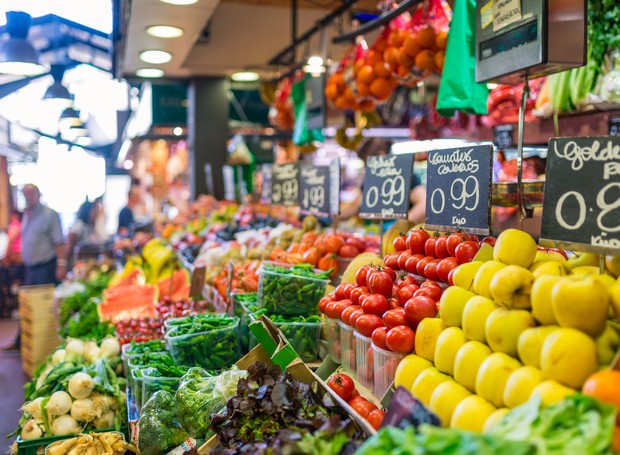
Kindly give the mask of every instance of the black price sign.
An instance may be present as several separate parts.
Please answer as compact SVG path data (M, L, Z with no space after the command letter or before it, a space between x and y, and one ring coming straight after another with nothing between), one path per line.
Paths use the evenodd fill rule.
M269 164L263 164L261 169L262 175L261 199L261 203L265 204L271 202L271 196L272 174L272 166Z
M457 149L436 150L428 153L427 166L426 225L430 229L447 230L451 228L459 228L478 235L486 235L490 232L491 198L492 146L488 145L480 146L467 146Z
M584 137L582 138L553 138L549 141L543 211L541 237L546 245L555 245L573 250L587 251L602 254L618 254L620 250L620 137Z
M402 155L372 156L367 160L363 186L364 190L360 216L364 218L391 219L406 218L409 208L409 197L413 171L413 154L404 154Z
M325 216L329 215L330 209L330 168L327 166L320 166L304 165L300 167L299 188L299 203L302 214L315 214L321 216Z
M297 164L289 163L290 164L276 165L272 167L271 200L273 204L288 206L297 206L298 204L299 193L298 182L299 167Z
M513 133L514 127L510 124L506 125L500 125L495 128L495 144L499 150L505 150L509 148L513 145Z
M608 132L609 136L620 136L620 116L610 116L608 120Z

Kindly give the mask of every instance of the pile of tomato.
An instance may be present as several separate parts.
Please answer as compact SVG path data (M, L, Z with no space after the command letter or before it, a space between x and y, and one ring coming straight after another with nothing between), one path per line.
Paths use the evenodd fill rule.
M161 301L157 304L156 309L162 321L171 318L178 318L198 314L215 311L212 303L206 300L195 301L191 299L186 299L174 300L167 296L164 296Z
M133 340L136 342L144 342L156 339L163 339L162 326L162 321L154 318L145 318L139 319L135 318L119 320L115 324L115 328L117 336L121 345L129 343Z
M327 384L335 393L347 403L376 430L379 429L385 416L385 412L377 407L376 405L360 395L359 391L356 388L353 379L348 375L341 373L334 373L328 380Z

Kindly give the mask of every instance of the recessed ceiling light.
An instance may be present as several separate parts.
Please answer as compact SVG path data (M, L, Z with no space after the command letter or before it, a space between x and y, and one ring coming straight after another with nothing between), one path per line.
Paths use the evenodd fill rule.
M183 133L183 128L179 127L175 127L173 130L173 134L176 136L181 136Z
M231 77L232 80L238 82L251 82L256 81L260 78L259 74L253 71L240 71L232 74Z
M172 55L168 52L163 51L159 50L147 50L142 52L141 52L139 56L141 60L146 63L155 64L163 64L168 62L172 59Z
M184 6L185 5L191 5L196 3L200 0L161 0L162 2L174 5Z
M164 25L154 25L146 28L146 32L150 35L155 37L164 38L176 38L181 36L184 34L184 30L179 27Z
M139 68L141 69L137 69L135 73L137 77L150 78L159 78L164 76L164 71L158 68Z

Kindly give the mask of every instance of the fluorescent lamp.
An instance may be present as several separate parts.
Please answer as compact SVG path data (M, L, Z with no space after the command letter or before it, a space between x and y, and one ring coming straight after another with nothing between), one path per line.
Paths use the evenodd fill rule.
M173 26L165 25L154 25L146 28L146 31L149 35L160 38L176 38L180 37L184 34L184 30L182 28Z
M172 60L172 56L169 52L158 50L147 50L140 53L139 58L146 63L153 64L162 64L167 63Z
M232 74L231 77L232 80L238 82L251 82L256 81L260 78L259 74L253 71L240 71Z
M137 77L148 78L159 78L164 76L164 71L158 68L141 68L136 70L136 73L135 73Z

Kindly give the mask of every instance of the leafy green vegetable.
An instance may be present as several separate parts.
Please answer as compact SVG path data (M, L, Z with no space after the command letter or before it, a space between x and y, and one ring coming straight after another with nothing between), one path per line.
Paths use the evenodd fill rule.
M165 391L158 391L148 400L142 409L141 415L138 423L139 431L138 446L142 455L159 455L168 449L179 445L188 439L189 435L183 430L178 422L176 413L174 396L170 393Z
M588 60L593 62L593 63L600 73L605 66L605 55L609 49L620 48L620 3L616 0L588 0Z

